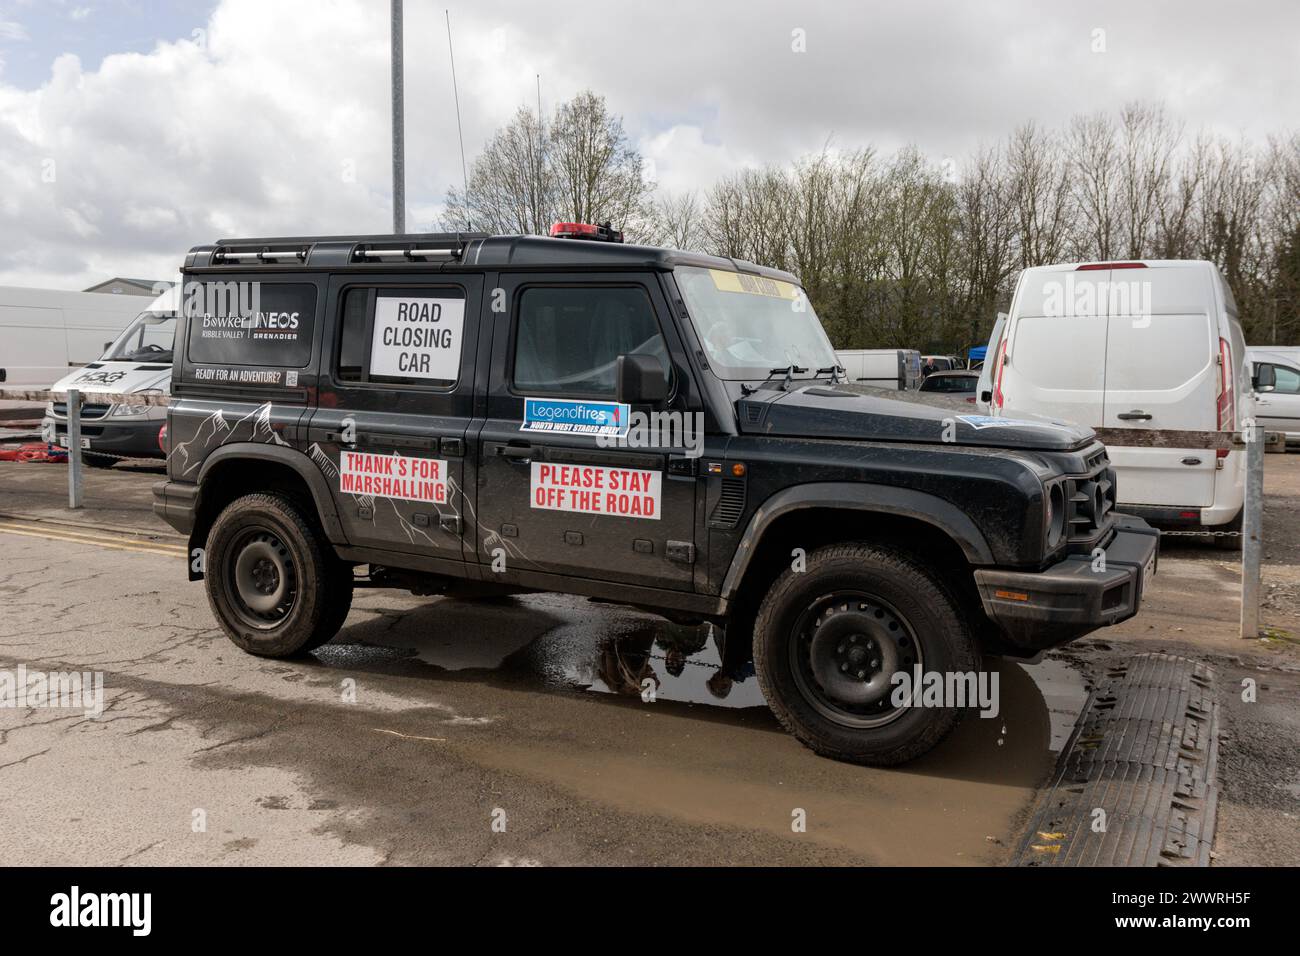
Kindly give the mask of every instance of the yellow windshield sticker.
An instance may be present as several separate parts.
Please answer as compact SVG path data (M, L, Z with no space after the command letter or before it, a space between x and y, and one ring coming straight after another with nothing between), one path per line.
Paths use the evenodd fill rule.
M794 284L770 278L716 269L708 269L715 286L719 291L757 295L793 300L797 293L797 288Z

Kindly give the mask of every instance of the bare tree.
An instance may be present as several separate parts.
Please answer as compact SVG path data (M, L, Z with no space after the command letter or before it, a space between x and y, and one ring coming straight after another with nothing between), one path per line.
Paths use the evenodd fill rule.
M559 106L548 129L536 114L521 107L508 125L497 131L473 163L467 195L453 187L447 194L443 222L447 228L484 230L504 234L545 234L554 221L611 222L623 228L643 229L648 218L648 201L654 185L643 178L641 155L628 141L620 119L609 112L603 98L588 91Z

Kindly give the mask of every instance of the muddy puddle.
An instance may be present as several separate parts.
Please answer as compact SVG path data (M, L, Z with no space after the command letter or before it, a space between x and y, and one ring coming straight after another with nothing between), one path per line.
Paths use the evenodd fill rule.
M326 666L427 674L430 679L481 682L499 688L492 698L500 704L491 726L465 745L472 760L507 772L525 774L623 812L654 814L703 825L758 829L774 835L818 841L863 861L892 864L1002 862L1039 784L1046 780L1087 696L1083 676L1065 661L1048 659L1034 665L994 660L999 682L999 714L991 719L970 716L935 751L899 769L857 767L817 757L783 732L764 704L751 663L726 654L725 637L715 628L679 626L648 615L559 595L534 595L483 604L445 600L407 607L388 594L367 599L336 643L316 652ZM792 814L802 810L810 822L805 833L792 830ZM583 700L607 704L594 712Z
M561 595L536 595L491 602L436 601L437 611L386 609L378 620L347 628L338 645L324 649L324 657L357 666L369 657L377 661L405 657L447 672L485 671L529 683L639 700L646 703L665 702L738 710L766 708L750 659L726 653L725 635L712 625L679 625L648 615ZM1047 658L1034 665L1006 661L997 665L1004 692L1019 694L1033 688L1032 698L1044 709L1047 727L1046 751L1058 753L1066 741L1087 694L1081 674L1065 661ZM425 628L419 622L428 613L438 626Z

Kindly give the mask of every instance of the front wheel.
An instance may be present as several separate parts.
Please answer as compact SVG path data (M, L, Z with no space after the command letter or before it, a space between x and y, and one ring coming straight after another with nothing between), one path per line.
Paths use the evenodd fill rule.
M974 642L951 594L912 558L872 544L826 546L808 555L805 571L786 570L761 602L755 626L754 659L761 690L776 718L800 741L821 755L860 764L892 765L911 760L933 748L955 727L965 710L954 706L927 706L894 685L894 674L979 674L980 660Z
M337 559L322 536L295 502L281 495L255 494L238 498L221 512L209 533L205 580L210 606L226 634L241 649L260 656L283 657L320 646L334 636L346 616L352 597L352 570Z

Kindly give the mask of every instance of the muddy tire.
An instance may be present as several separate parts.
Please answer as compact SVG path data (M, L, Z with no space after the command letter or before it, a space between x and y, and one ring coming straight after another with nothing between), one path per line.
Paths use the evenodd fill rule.
M892 676L898 670L911 674L917 665L927 672L978 672L980 655L951 593L912 558L877 545L849 544L826 547L808 554L805 571L786 570L774 583L759 607L754 634L754 658L759 685L772 712L789 732L818 754L854 763L884 766L906 762L932 749L950 733L966 711L954 708L894 706Z
M355 579L352 566L338 561L334 568L335 579L327 591L327 607L317 634L300 649L304 652L312 651L328 643L336 636L343 626L350 611L354 593L354 583Z
M336 558L326 540L300 506L288 497L271 494L253 494L236 499L219 514L208 535L205 583L210 606L226 634L241 649L260 656L285 657L320 646L332 638L342 624L352 601L351 569Z

